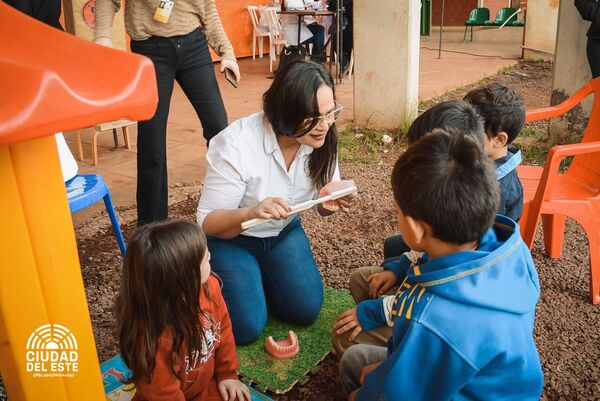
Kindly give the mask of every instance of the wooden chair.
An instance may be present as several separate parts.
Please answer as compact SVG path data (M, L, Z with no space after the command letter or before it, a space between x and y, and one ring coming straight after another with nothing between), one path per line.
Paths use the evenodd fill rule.
M521 230L523 239L528 246L532 246L537 226L541 216L543 227L545 249L550 258L557 258L561 256L566 216L573 218L582 226L588 237L590 260L590 298L594 304L600 303L600 87L600 77L589 82L568 99L557 106L529 111L527 115L527 121L543 120L560 116L572 109L590 94L594 94L592 112L581 143L555 146L550 150L544 167L522 166L517 170L524 187L524 207ZM574 157L565 173L560 172L561 161L570 156Z
M100 132L112 130L114 142L114 150L119 147L117 130L121 128L124 139L124 145L126 149L131 149L129 133L129 126L137 124L135 122L124 119L119 120L104 123L94 126L94 132L92 138L92 148L93 164L95 167L98 163L97 138ZM80 131L76 131L76 136L78 153L78 157L81 162L83 159L83 152Z
M91 14L81 12L94 2L90 2L87 0L64 0L63 3L65 26L66 31L78 37L92 42L94 38L93 15L93 10ZM130 150L129 134L128 127L136 123L125 119L120 120L108 122L94 126L94 133L92 139L92 144L93 164L98 165L97 138L100 132L112 130L116 150L118 147L118 143L117 130L122 129L126 148ZM111 33L112 47L119 50L127 51L127 41L124 24L124 12L122 8L115 14L111 29ZM78 157L80 161L83 160L83 155L80 131L76 132L77 137Z

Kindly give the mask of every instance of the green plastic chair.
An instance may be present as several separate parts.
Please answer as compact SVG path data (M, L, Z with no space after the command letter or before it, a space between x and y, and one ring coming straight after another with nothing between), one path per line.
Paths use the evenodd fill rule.
M484 26L489 20L490 16L490 12L488 8L476 8L471 11L469 16L465 23L465 30L463 38L463 44L466 40L467 31L470 26L471 29L471 43L473 40L473 26Z
M502 26L506 21L506 25L511 25L512 27L513 22L517 21L517 14L518 9L514 8L500 8L497 13L494 21L489 21L484 24L487 26Z

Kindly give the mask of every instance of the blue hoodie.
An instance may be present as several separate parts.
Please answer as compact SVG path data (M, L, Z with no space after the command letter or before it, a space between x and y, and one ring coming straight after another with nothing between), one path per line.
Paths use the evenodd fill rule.
M539 400L543 384L543 375L533 335L535 308L539 295L538 277L529 250L520 237L518 225L508 218L498 215L493 228L488 230L481 239L477 250L460 252L430 260L425 253L419 264L397 270L407 272L397 295L387 301L383 298L363 301L357 307L359 321L364 330L369 330L386 325L385 302L392 306L393 334L388 343L388 358L368 376L356 396L356 401L373 400L403 401L432 400Z

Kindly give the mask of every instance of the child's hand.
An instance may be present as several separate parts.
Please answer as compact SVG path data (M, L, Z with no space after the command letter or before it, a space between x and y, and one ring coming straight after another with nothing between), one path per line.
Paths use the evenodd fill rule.
M362 330L362 328L358 320L356 308L353 308L341 313L333 327L338 335L346 332L350 330L354 329L348 338L349 341L353 341Z
M384 271L370 275L368 278L369 283L369 296L372 298L376 298L381 295L384 294L392 287L396 284L398 280L396 275L393 271L389 270L384 270Z
M218 389L220 393L221 397L223 401L251 401L251 397L250 392L246 386L240 381L236 379L226 379L218 382Z
M369 365L364 366L361 372L359 382L362 386L363 385L366 378L369 374L381 364L381 362L377 362Z

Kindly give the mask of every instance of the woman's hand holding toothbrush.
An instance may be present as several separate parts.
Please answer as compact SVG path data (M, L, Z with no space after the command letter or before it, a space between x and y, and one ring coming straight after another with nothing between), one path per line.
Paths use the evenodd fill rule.
M250 209L250 213L247 220L250 220L256 218L282 220L288 218L288 213L292 210L290 206L281 198L266 198L257 205Z

